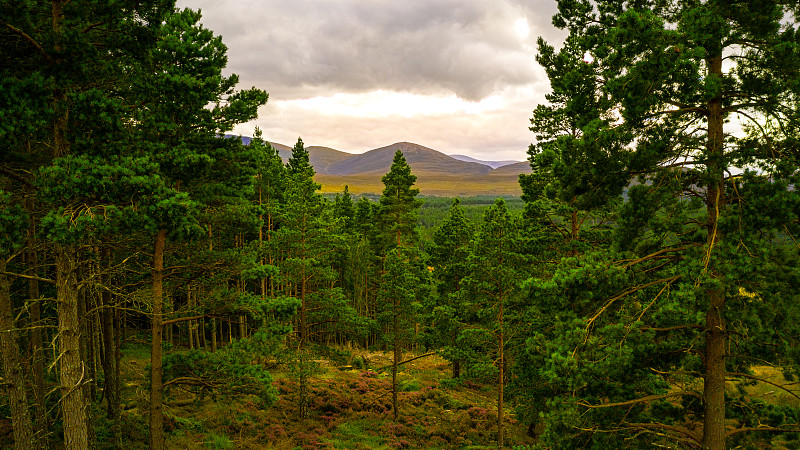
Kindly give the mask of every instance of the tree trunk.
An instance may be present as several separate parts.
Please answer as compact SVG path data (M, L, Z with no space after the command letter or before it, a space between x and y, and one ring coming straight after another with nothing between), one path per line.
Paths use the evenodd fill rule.
M205 320L201 318L197 320L198 344L198 348L202 349L207 350L208 348L205 330Z
M393 353L392 376L393 415L395 423L397 422L399 414L398 407L397 378L398 364L401 358L400 354L399 337L399 327L398 323L399 315L399 301L398 296L396 293L394 297L393 326L394 335L393 338Z
M499 315L498 319L499 331L499 358L498 362L499 368L497 394L497 440L498 448L502 449L504 445L504 434L503 419L504 397L505 369L505 359L504 348L505 344L504 325L504 318L503 301L501 296L499 307Z
M306 286L306 280L305 267L304 265L301 275L302 276L300 288L301 311L300 316L300 348L302 349L306 344L306 340L308 339L307 318Z
M35 448L32 424L28 407L24 376L19 356L21 351L18 342L18 331L15 327L14 322L13 306L11 302L10 291L10 284L6 275L2 274L6 268L6 260L0 255L0 348L2 348L2 360L5 380L8 386L6 390L10 408L15 446L16 450Z
M66 450L83 450L90 448L88 418L88 402L83 385L86 381L86 364L81 360L80 343L80 325L78 313L77 255L76 249L68 246L56 245L56 280L59 347L59 357L60 387L62 395L61 402L63 414L64 442Z
M39 282L34 279L28 279L28 291L30 302L29 308L31 328L29 332L30 340L30 351L32 362L32 390L34 398L34 409L35 413L34 428L37 449L49 449L49 443L45 437L48 432L46 402L45 398L44 363L45 358L44 349L44 342L41 324L41 310ZM36 222L33 213L35 207L33 199L28 198L26 202L26 209L30 216L27 245L29 249L27 256L27 263L30 275L37 277L38 255L35 250L36 238Z
M188 333L188 345L189 349L195 349L194 328L194 320L187 320L186 326ZM194 303L193 299L191 286L187 286L187 305L191 313L194 307Z
M107 271L111 269L111 260L112 254L111 249L106 247L102 252L106 273L103 277L103 283L105 287L101 294L102 308L101 312L102 326L103 354L104 391L107 401L107 412L111 422L115 445L119 447L121 442L120 423L120 403L117 394L118 390L117 383L118 383L115 353L114 324L114 311L111 294L108 289L111 283L111 277Z
M96 378L94 345L95 341L92 299L93 298L87 287L78 287L78 316L80 323L80 332L79 336L80 354L81 359L84 363L85 371L83 379L82 387L87 404L87 411L86 424L88 432L89 448L96 448L96 439L93 430L93 416L89 412L90 405L96 400L96 388L94 382ZM76 275L82 280L89 278L94 274L86 274L84 271L79 269Z
M217 333L216 318L211 317L211 350L212 352L216 352L218 347L217 340Z
M725 448L725 379L726 375L725 356L726 331L724 318L725 300L724 288L719 287L717 283L712 282L713 287L707 288L704 292L710 304L706 314L705 353L704 408L703 447L710 450L720 450ZM725 203L725 197L723 180L724 132L723 128L724 120L721 97L716 97L708 102L708 131L707 142L708 170L710 178L706 202L708 218L707 258L705 270L710 278L715 279L721 278L711 263L713 248L723 239L717 228L720 211ZM716 55L708 59L709 77L722 77L722 55Z
M114 312L114 328L116 331L115 335L114 356L114 374L115 380L114 387L117 412L121 410L121 354L122 334L121 332L123 323L122 320L122 312L118 307ZM119 433L121 434L119 428L121 424L115 424L115 433Z
M162 228L157 233L155 237L152 282L152 334L151 357L151 380L150 403L150 450L162 450L164 446L163 413L162 356L162 333L163 279L164 248L166 237L166 230Z

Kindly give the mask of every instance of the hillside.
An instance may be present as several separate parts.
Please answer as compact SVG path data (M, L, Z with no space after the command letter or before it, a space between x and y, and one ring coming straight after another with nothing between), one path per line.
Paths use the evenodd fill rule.
M382 175L388 171L397 150L402 151L408 163L416 174L425 173L431 173L445 175L486 175L493 169L480 163L460 161L438 151L416 144L405 142L401 142L353 156L329 167L327 173L331 175L358 175L371 174Z
M518 161L509 160L499 161L491 161L481 160L465 155L459 155L450 155L451 157L456 159L462 161L474 162L486 165L494 169L508 165L517 163Z
M354 194L369 193L379 193L384 189L380 178L390 169L394 155L398 150L402 151L413 172L418 178L416 185L424 195L445 196L467 196L490 195L519 196L521 192L518 182L519 174L531 172L528 162L479 160L465 155L449 155L424 146L408 142L400 142L358 154L354 154L322 146L307 146L310 162L317 174L315 180L322 185L322 192L329 193L341 192L346 184ZM270 142L285 162L290 158L292 147L274 142ZM246 144L250 142L250 137L241 137Z

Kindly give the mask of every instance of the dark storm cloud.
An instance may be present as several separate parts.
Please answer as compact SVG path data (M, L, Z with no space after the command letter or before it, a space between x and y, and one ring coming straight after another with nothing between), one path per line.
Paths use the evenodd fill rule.
M229 70L241 75L242 86L254 85L267 90L277 99L302 98L332 92L365 92L378 89L441 95L452 93L467 100L479 100L504 87L545 82L534 61L536 36L552 32L549 23L555 8L553 1L461 0L181 0L178 5L203 10L203 24L222 35L229 48ZM523 40L514 29L514 22L526 17L530 25L530 36Z

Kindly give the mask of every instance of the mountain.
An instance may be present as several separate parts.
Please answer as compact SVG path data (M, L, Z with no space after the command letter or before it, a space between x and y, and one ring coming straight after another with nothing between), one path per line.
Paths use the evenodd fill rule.
M380 193L383 188L380 178L389 171L394 155L398 150L402 151L414 174L418 176L416 185L424 195L458 196L491 195L509 195L516 196L521 194L518 179L520 173L530 173L530 165L526 162L498 161L483 161L463 155L450 156L436 150L409 142L401 142L371 150L361 154L353 154L322 146L312 146L306 147L309 153L309 159L316 172L316 181L321 184L323 192L341 192L346 184L350 186L350 192L355 194L368 193ZM291 147L280 143L270 142L273 147L277 149L285 163L291 157ZM241 137L244 143L248 143L251 138Z
M474 162L486 165L494 169L505 166L513 164L520 162L518 161L507 160L501 161L491 161L479 160L466 155L448 155L453 158L461 161Z
M330 167L335 166L354 157L355 155L326 147L318 146L305 147L309 153L309 159L312 166L317 173L324 174L330 173Z
M532 170L529 162L514 162L514 163L501 166L497 168L490 173L491 176L503 176L512 175L517 176L520 174L530 174Z
M438 151L416 144L405 142L401 142L384 147L372 150L346 159L327 168L327 174L336 175L377 174L384 175L389 169L396 151L402 151L406 160L415 174L428 173L459 175L484 175L490 172L491 168L482 164L460 161Z
M292 152L292 147L288 146L278 143L273 142L269 142L272 147L278 150L279 154L285 164L291 156Z

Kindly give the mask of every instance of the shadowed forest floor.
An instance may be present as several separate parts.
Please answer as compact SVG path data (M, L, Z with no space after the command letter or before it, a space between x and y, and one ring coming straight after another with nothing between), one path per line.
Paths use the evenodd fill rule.
M271 371L279 398L274 405L263 409L254 395L225 398L208 393L171 388L165 392L165 418L166 444L168 449L297 449L494 448L496 436L496 391L494 386L451 382L451 364L436 355L420 358L401 367L398 375L400 418L394 423L392 413L391 370L377 371L391 363L388 353L329 349L327 355L314 357L320 370L309 382L309 419L300 420L298 384L281 364L274 364ZM148 370L149 352L145 345L129 345L123 352L123 449L147 449ZM513 419L513 411L506 412L506 442L508 446L533 444L533 438L526 435L527 427ZM101 416L95 423L101 448L110 442L109 423ZM4 435L0 442L10 443L11 422L1 420L0 428Z

